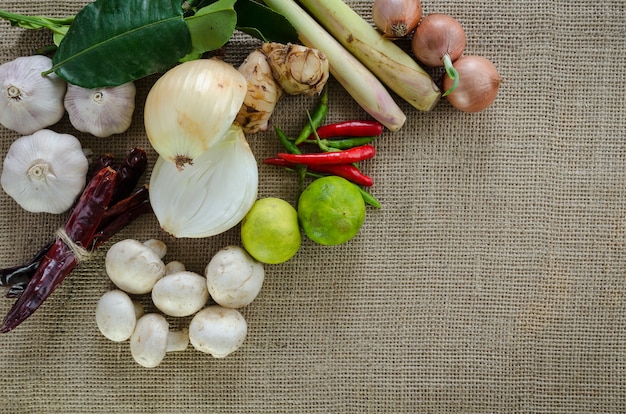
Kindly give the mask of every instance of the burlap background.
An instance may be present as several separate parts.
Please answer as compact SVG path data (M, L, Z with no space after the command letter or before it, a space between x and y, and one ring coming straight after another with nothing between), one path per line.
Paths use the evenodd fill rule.
M305 239L297 257L284 264L266 267L266 284L255 302L243 310L250 333L242 349L221 361L192 350L169 355L157 369L143 369L132 360L127 343L115 344L101 337L94 322L94 307L100 295L112 287L103 271L104 248L90 262L82 263L34 316L13 332L0 336L1 413L500 413L626 413L626 284L626 118L624 114L626 78L626 9L624 1L466 1L444 2L423 1L424 13L447 12L460 19L468 34L467 54L481 54L495 62L504 80L496 104L481 114L463 114L443 101L430 113L420 113L401 103L409 118L401 132L387 133L377 141L378 156L363 166L377 181L371 191L383 204L382 210L370 209L359 237L340 247L321 247ZM7 266L24 261L60 226L66 216L27 214L2 192L0 196L0 266ZM169 244L168 259L181 261L200 273L213 253L227 244L239 244L238 228L205 240L174 240L161 233L153 217L144 217L115 239L160 237ZM76 133L87 148L122 156L135 144L149 148L142 127L142 103L154 77L140 81L134 126L122 136L102 140ZM0 24L0 62L5 62L49 43L49 32L30 32ZM22 13L63 16L77 12L86 2L81 0L25 1L3 0L0 8ZM282 171L260 164L260 196L278 196L295 203L296 178ZM273 121L291 133L297 132L314 100L290 98L281 101ZM332 81L329 121L367 117L336 82ZM271 133L249 137L259 161L281 149ZM256 42L238 35L227 48L227 60L238 64ZM4 155L17 134L2 128L0 151ZM354 8L369 19L371 1L352 1ZM53 129L74 133L66 117ZM13 300L1 297L0 310L7 311ZM174 327L187 322L172 320Z

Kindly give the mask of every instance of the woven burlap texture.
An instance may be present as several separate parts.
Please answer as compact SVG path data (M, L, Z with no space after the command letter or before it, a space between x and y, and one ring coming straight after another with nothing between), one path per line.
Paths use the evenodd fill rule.
M468 39L465 53L485 56L496 64L503 80L497 101L483 113L469 114L455 110L444 99L429 113L419 112L396 99L409 118L400 132L386 132L376 142L377 156L361 165L376 181L371 191L383 205L380 210L368 208L365 224L356 238L341 246L323 247L305 238L298 255L286 263L266 266L266 280L258 299L242 310L250 330L242 348L225 359L214 359L191 348L168 356L156 369L141 368L131 357L128 343L112 343L98 333L93 312L100 296L113 287L103 270L106 247L124 238L161 238L169 247L166 259L183 261L190 270L201 273L214 252L227 245L240 243L238 226L219 236L200 240L175 239L161 232L154 217L144 216L81 264L30 319L12 332L0 335L0 413L618 413L626 411L626 243L626 68L626 10L624 1L451 1L444 3L424 0L424 14L443 12L455 16L465 27ZM27 213L0 191L0 267L22 263L53 235L66 216ZM143 131L143 101L157 75L138 81L137 107L132 128L122 135L101 139L74 131L66 117L51 129L74 134L95 153L111 152L120 159L135 144L148 149L151 165L156 158ZM271 130L248 137L260 167L259 197L277 196L296 204L297 177L259 162L282 149ZM0 63L31 53L51 42L50 32L22 30L3 22L0 26ZM2 1L0 9L35 15L66 16L78 12L86 0L22 1ZM279 104L272 122L291 134L297 133L317 98L286 97ZM328 122L369 116L331 79ZM225 48L225 59L237 65L259 42L239 32ZM0 153L4 156L17 133L0 128ZM351 6L369 21L372 1L350 1ZM0 309L4 314L14 301L0 296ZM189 319L171 320L172 327L183 327Z

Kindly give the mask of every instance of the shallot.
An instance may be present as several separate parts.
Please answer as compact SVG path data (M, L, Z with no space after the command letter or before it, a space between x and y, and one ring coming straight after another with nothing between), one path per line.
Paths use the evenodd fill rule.
M425 65L433 67L445 67L447 75L455 81L443 95L446 96L452 92L458 83L458 75L453 64L462 54L466 45L466 35L464 30L460 23L450 15L438 13L427 15L418 26L413 35L411 43L412 50L417 59Z
M494 64L486 58L479 56L464 56L455 61L455 67L459 75L458 87L446 97L453 107L465 112L478 112L483 110L492 104L495 99L502 80ZM448 88L454 83L454 79L452 79L446 74L443 80L443 84L444 88Z
M420 0L375 0L372 7L372 18L377 28L383 33L383 37L391 39L401 38L408 35L415 30L422 16L422 9Z

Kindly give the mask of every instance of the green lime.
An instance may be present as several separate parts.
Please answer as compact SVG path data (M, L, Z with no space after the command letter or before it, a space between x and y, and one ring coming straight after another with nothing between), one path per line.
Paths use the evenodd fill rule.
M329 176L316 179L301 194L298 204L298 216L302 227L307 237L316 242L325 245L336 245L346 242L358 233L364 221L366 209L363 197L355 185L343 178L335 176Z
M258 261L269 264L277 264L287 261L295 255L300 247L301 241L301 236L297 213L294 207L283 199L270 197L257 200L242 221L241 226L241 237L243 245L247 252Z

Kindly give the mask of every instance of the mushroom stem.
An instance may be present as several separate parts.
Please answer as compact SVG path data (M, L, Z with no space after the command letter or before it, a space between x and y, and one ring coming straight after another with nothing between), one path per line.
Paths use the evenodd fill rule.
M179 331L170 331L167 340L167 345L166 352L182 351L186 350L189 343L189 330L186 328Z

